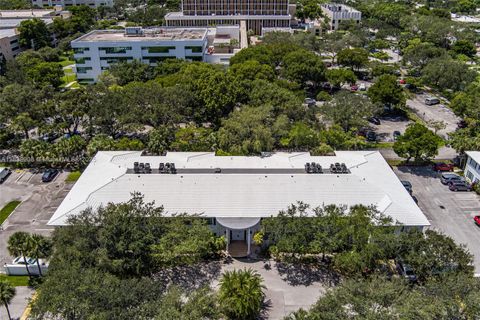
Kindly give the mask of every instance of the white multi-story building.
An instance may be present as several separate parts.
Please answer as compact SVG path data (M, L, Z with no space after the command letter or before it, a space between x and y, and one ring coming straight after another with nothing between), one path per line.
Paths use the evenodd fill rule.
M430 225L427 219L398 178L378 151L337 151L334 156L312 156L307 152L266 154L260 157L248 156L217 156L211 152L169 152L164 156L144 156L141 151L106 151L97 153L48 222L52 226L63 226L69 224L68 218L79 214L89 208L96 209L109 203L127 202L135 191L141 193L147 203L154 202L154 206L164 206L166 217L184 213L199 215L207 219L212 229L218 236L225 235L228 245L244 244L244 255L250 254L252 237L259 228L261 219L276 216L279 212L300 201L311 206L306 214L314 215L313 208L331 205L351 207L357 205L374 206L378 211L391 218L400 229L417 228L421 229Z
M32 0L32 5L38 7L43 7L47 6L50 7L60 5L58 6L67 7L81 5L86 5L92 7L98 7L103 6L112 7L114 4L114 0Z
M358 24L361 20L361 12L351 7L341 4L322 4L321 7L323 14L328 18L327 22L330 27L330 30L337 30L341 21L353 21Z
M480 180L480 151L467 151L466 153L468 157L465 166L464 173L466 178L472 183L478 183Z
M79 82L88 83L95 82L103 71L108 69L113 64L121 62L131 62L135 60L152 65L170 58L184 59L194 61L203 61L213 63L228 63L230 57L234 54L235 49L239 44L239 26L225 26L211 29L203 28L153 28L145 29L138 27L133 27L122 30L99 30L93 31L71 42L75 57L77 78Z

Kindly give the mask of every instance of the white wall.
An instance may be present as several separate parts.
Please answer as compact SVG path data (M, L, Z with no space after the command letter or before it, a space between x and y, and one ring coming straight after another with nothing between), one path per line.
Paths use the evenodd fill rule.
M465 168L465 177L473 183L480 181L480 163L478 163L470 157L468 157L467 160Z

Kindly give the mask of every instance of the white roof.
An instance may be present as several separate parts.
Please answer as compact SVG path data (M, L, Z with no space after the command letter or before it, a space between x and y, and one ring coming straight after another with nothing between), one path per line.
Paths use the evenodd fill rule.
M108 203L118 203L128 201L134 191L144 194L145 201L164 206L166 216L178 213L201 214L206 217L231 218L252 218L269 217L299 201L309 204L311 208L331 204L351 206L359 204L376 206L378 210L390 216L399 223L410 226L428 226L429 222L379 152L375 151L337 151L335 156L312 156L308 153L275 153L265 157L227 156L217 156L213 153L194 153L170 152L165 156L142 156L140 152L114 151L98 152L49 221L48 225L65 225L69 216L74 215L89 207L95 209ZM157 169L160 163L173 162L179 171L177 174L135 174L131 171L134 162L150 163L151 167ZM306 162L320 163L323 168L329 168L332 163L345 163L351 173L345 174L307 174L303 169ZM214 168L222 168L222 173L213 173ZM196 169L189 172L183 169ZM210 169L202 172L197 169Z
M465 153L476 162L479 163L480 163L480 151L466 151Z

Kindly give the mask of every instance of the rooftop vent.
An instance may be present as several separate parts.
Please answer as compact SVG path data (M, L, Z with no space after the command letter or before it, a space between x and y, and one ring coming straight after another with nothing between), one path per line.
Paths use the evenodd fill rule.
M330 165L330 171L333 173L341 173L343 174L350 173L349 169L346 167L345 163L335 163Z
M160 163L159 166L159 173L166 174L176 174L177 170L176 172L175 164L174 163L170 163L166 162L168 163Z
M138 36L142 36L144 35L143 28L141 27L126 27L125 30L125 36L129 37L130 35L131 37Z
M305 165L305 171L308 173L323 173L323 169L322 166L318 163L313 162L309 163L307 162Z

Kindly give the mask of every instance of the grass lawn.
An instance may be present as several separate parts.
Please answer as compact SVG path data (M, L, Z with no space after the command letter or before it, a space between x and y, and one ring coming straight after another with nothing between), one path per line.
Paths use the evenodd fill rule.
M369 148L380 149L385 149L392 148L394 144L394 142L374 142L372 143L368 143Z
M14 210L21 202L22 201L12 201L8 203L0 210L0 224L2 224Z
M5 279L13 286L28 286L29 278L28 276L8 276L4 274L0 274L0 280L4 280Z
M64 76L60 79L62 79L63 83L61 86L61 87L65 87L68 83L75 81L76 81L76 75L72 70L71 68L64 70Z
M66 182L71 183L76 182L79 178L81 176L81 172L79 171L73 171L69 173L65 180Z
M71 60L63 60L58 63L63 67L65 67L71 65L75 63L75 61Z

